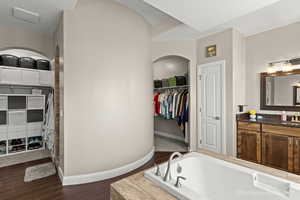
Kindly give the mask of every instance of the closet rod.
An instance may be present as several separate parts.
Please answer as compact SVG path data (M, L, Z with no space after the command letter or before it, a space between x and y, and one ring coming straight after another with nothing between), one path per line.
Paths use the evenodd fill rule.
M169 89L173 89L186 88L191 87L188 85L182 85L184 86L180 86L166 87L158 88L154 88L154 90L160 90Z

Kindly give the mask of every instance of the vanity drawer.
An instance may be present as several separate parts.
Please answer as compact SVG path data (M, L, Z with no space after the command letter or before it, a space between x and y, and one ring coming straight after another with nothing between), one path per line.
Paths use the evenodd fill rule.
M299 137L300 135L300 128L289 127L281 126L267 125L263 124L262 127L262 131L264 132L276 134L282 135L293 136Z
M238 125L238 129L251 130L256 131L260 131L260 124L258 123L244 122L240 122L239 120Z

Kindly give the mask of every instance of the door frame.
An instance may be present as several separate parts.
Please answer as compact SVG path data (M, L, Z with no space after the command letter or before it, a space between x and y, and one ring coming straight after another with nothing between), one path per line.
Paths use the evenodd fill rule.
M55 51L54 64L54 124L55 128L54 143L54 157L56 165L59 166L61 158L60 157L60 111L60 48L57 44Z
M226 146L226 125L225 121L226 113L226 100L225 96L226 92L226 82L225 69L226 63L225 59L220 61L212 62L198 65L197 68L197 134L198 138L197 145L198 143L198 148L203 148L203 146L201 140L202 136L201 129L201 123L202 123L200 111L201 107L201 86L200 88L201 80L201 69L204 67L215 66L216 64L220 64L221 66L221 82L220 80L221 86L220 85L221 91L221 140L221 145L220 149L222 154L226 154L227 153Z

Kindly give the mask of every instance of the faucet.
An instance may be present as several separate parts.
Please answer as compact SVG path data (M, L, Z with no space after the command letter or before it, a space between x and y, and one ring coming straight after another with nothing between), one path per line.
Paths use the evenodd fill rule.
M174 152L170 157L168 161L168 164L166 172L164 176L163 181L165 181L165 182L170 180L172 179L170 169L171 165L171 161L173 160L175 156L181 157L183 156L182 154L178 152Z
M174 186L177 188L181 188L182 186L180 182L181 179L186 180L186 178L182 176L178 176L177 179L177 180Z

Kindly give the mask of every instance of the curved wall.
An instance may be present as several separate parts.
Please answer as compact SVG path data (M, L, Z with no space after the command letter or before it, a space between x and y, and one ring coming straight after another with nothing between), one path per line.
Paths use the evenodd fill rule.
M13 27L1 25L0 28L0 49L3 50L9 48L23 48L39 52L46 56L46 57L51 58L53 57L53 39L50 35L33 31L31 29L27 28Z
M151 59L151 34L149 25L139 16L129 9L109 0L80 0L75 10L65 12L64 17L64 115L64 176L74 176L104 172L124 166L139 160L153 150L153 126L152 93L153 89Z

